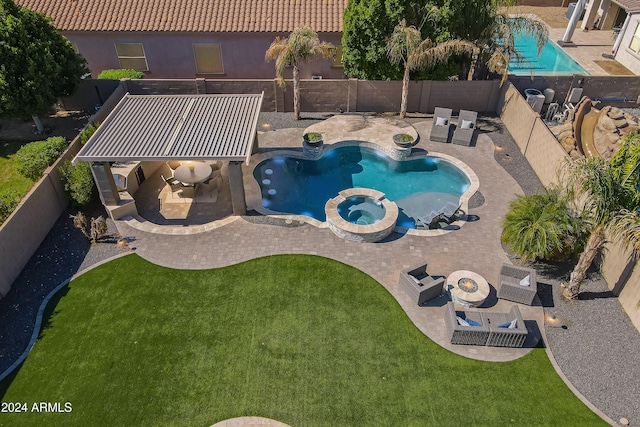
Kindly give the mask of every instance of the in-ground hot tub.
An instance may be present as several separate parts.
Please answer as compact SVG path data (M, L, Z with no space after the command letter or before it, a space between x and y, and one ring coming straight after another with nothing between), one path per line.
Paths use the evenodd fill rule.
M395 227L399 211L395 203L385 198L384 193L376 190L365 188L350 188L340 192L337 197L328 200L325 205L326 220L331 230L337 235L348 240L359 242L375 242L383 239L389 235Z

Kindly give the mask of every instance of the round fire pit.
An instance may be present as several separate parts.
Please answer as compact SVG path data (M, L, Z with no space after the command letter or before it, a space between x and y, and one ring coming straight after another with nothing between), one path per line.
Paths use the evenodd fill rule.
M464 292L471 293L476 292L478 289L478 284L473 279L467 278L466 277L459 280L458 281L458 287L464 291Z
M467 270L460 270L452 273L448 276L447 281L446 289L452 300L454 302L467 307L478 307L483 303L490 293L490 287L486 280L478 274Z

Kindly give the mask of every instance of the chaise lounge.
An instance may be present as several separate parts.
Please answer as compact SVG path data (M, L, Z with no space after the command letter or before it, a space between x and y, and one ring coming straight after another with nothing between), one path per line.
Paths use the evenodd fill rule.
M457 125L452 138L452 143L466 146L470 146L476 126L477 112L465 110L460 110Z
M456 311L453 302L449 302L446 307L445 314L445 325L451 344L482 345L500 347L523 347L528 331L517 306L513 305L509 313L482 312L470 310Z
M419 305L442 294L445 278L440 278L436 279L426 272L427 263L425 262L402 270L399 277L399 283L410 297L414 301Z
M435 107L434 112L433 123L430 136L430 141L444 142L448 142L450 123L452 113L451 109L447 108Z

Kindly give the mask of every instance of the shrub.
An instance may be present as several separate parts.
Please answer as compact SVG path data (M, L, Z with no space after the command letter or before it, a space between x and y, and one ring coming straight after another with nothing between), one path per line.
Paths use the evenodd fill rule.
M80 137L80 141L83 146L88 140L98 128L100 124L98 123L90 123L86 128L81 134Z
M18 172L25 177L36 181L41 177L45 169L53 163L63 152L67 146L66 140L62 137L51 137L44 141L38 141L29 143L20 148L16 153L16 163Z
M84 206L91 202L95 193L95 185L89 163L85 162L80 162L74 166L70 161L65 161L59 169L62 176L62 180L64 185L65 191L68 195L77 205Z
M18 192L14 190L10 190L0 194L0 223L4 222L14 210L20 200L20 196Z
M142 72L131 69L107 69L109 70L104 70L98 75L98 79L104 79L119 80L123 78L141 79L146 75Z
M519 196L510 202L503 225L502 240L509 248L513 252L525 260L561 260L578 253L581 249L586 237L584 223L572 210L567 196L560 193L559 189L551 189L547 188L544 193L527 196Z
M311 132L309 133L304 134L303 138L307 141L310 142L318 142L322 140L322 134L318 133Z

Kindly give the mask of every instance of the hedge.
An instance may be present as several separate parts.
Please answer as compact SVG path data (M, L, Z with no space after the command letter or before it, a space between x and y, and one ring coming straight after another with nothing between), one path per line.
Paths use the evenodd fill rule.
M27 178L37 181L42 175L45 169L49 166L63 153L67 146L65 138L57 136L48 138L44 141L37 141L29 143L20 148L16 153L16 164L18 172Z
M107 70L102 70L98 76L98 79L102 79L119 80L123 78L141 79L146 75L142 72L131 69L109 69Z

